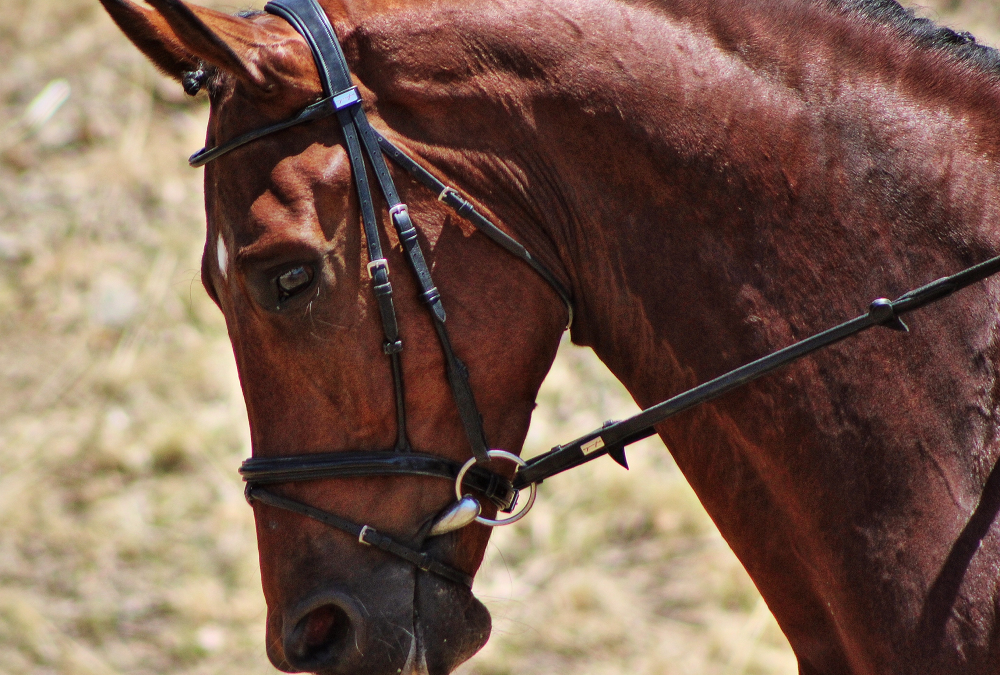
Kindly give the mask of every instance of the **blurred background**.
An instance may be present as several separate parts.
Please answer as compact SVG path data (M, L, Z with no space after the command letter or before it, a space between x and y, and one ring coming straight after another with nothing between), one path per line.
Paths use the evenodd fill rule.
M67 675L273 673L262 648L265 610L259 584L254 528L236 469L249 447L245 414L222 316L204 294L198 276L204 222L199 171L187 168L186 157L203 144L207 101L185 97L179 85L158 75L116 29L96 0L0 0L0 672ZM544 484L531 517L496 534L474 588L494 614L494 633L488 646L460 670L465 675L596 673L732 675L796 673L794 658L763 602L659 442L647 442L630 453L630 474L605 459ZM636 409L630 398L589 351L565 344L540 396L527 447L535 453ZM995 44L1000 34L1000 8L993 2L952 0L929 3L918 11ZM231 2L203 2L230 12L249 7Z

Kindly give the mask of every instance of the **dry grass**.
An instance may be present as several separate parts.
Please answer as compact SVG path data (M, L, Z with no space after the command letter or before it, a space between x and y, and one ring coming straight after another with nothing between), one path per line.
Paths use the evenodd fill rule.
M0 0L0 354L0 673L272 673L263 652L264 604L260 595L253 524L235 468L248 449L246 422L224 324L196 281L203 229L199 172L186 168L185 156L200 145L207 110L154 72L117 31L94 0ZM794 673L795 665L784 639L748 580L664 451L650 442L632 453L631 474L606 461L545 483L533 516L496 536L476 589L493 609L496 629L488 648L462 669L464 673ZM587 351L566 348L544 387L528 447L541 450L632 409L628 397ZM1000 12L993 3L950 3L946 9L962 16L955 23L989 38ZM49 83L62 79L70 86L69 100L49 119L24 117L30 103ZM225 10L244 7L217 2Z

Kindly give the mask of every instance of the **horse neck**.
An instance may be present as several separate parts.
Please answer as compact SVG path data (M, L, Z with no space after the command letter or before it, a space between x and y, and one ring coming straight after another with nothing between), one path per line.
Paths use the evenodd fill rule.
M357 75L375 95L380 125L465 192L570 283L577 302L573 341L591 346L643 406L859 313L874 297L891 296L984 259L1000 249L997 167L1000 145L992 125L1000 100L992 74L874 26L850 28L844 15L819 16L813 2L708 3L683 21L670 18L681 2L636 6L550 0L543 8L493 4L441 9L437 14L383 16L357 28L345 43ZM919 317L922 329L905 338L862 341L797 366L795 376L774 376L666 428L665 437L681 468L762 591L797 650L820 644L817 625L860 645L874 664L884 650L908 646L903 630L922 603L920 579L932 578L996 459L995 363L999 353L996 285L982 284ZM904 563L910 584L889 601L880 581L898 572L900 560L855 535L867 526L864 508L892 514L884 520L926 539ZM923 518L912 500L936 504L935 516ZM797 46L782 48L790 34Z
M665 381L701 379L792 336L854 312L867 300L923 280L894 250L938 260L941 274L993 247L995 132L990 128L999 100L992 77L973 66L914 46L887 28L819 11L814 4L766 2L737 10L725 1L695 11L684 2L660 3L656 8L555 2L542 8L469 6L370 22L357 42L359 75L377 87L386 120L521 236L545 261L569 275L579 304L574 341L592 346L640 400L663 398ZM775 319L779 304L785 329L762 336L752 317ZM795 48L786 45L787 32L777 14L798 11ZM420 26L421 36L400 40L399 25ZM831 277L847 281L838 288L826 287ZM789 288L800 288L803 298L789 297ZM822 312L811 296L823 296ZM801 50L813 38L816 49ZM650 372L674 374L650 379Z

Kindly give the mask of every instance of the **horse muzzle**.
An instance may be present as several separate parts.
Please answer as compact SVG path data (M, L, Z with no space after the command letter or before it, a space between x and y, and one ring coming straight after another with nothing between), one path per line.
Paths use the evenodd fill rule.
M488 611L467 589L394 560L351 577L359 581L316 590L307 597L286 608L269 608L266 644L268 656L274 666L285 672L312 672L326 675L445 675L479 650L489 637L491 620Z

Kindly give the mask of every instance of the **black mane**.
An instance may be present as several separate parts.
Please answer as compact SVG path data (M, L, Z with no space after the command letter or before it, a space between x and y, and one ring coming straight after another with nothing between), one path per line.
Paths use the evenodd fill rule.
M901 34L908 36L919 46L948 52L961 60L970 62L1000 77L1000 50L980 44L972 34L966 31L956 31L949 27L938 25L930 19L916 16L913 9L904 8L895 0L828 0L833 6L835 11L856 13L874 22L897 28ZM237 12L237 16L246 18L262 14L261 10L247 9Z
M910 37L921 47L946 51L964 61L971 62L1000 77L1000 51L978 43L972 34L938 25L930 19L916 16L913 10L902 7L896 0L831 0L837 10L859 14L873 21L899 29L901 33Z

